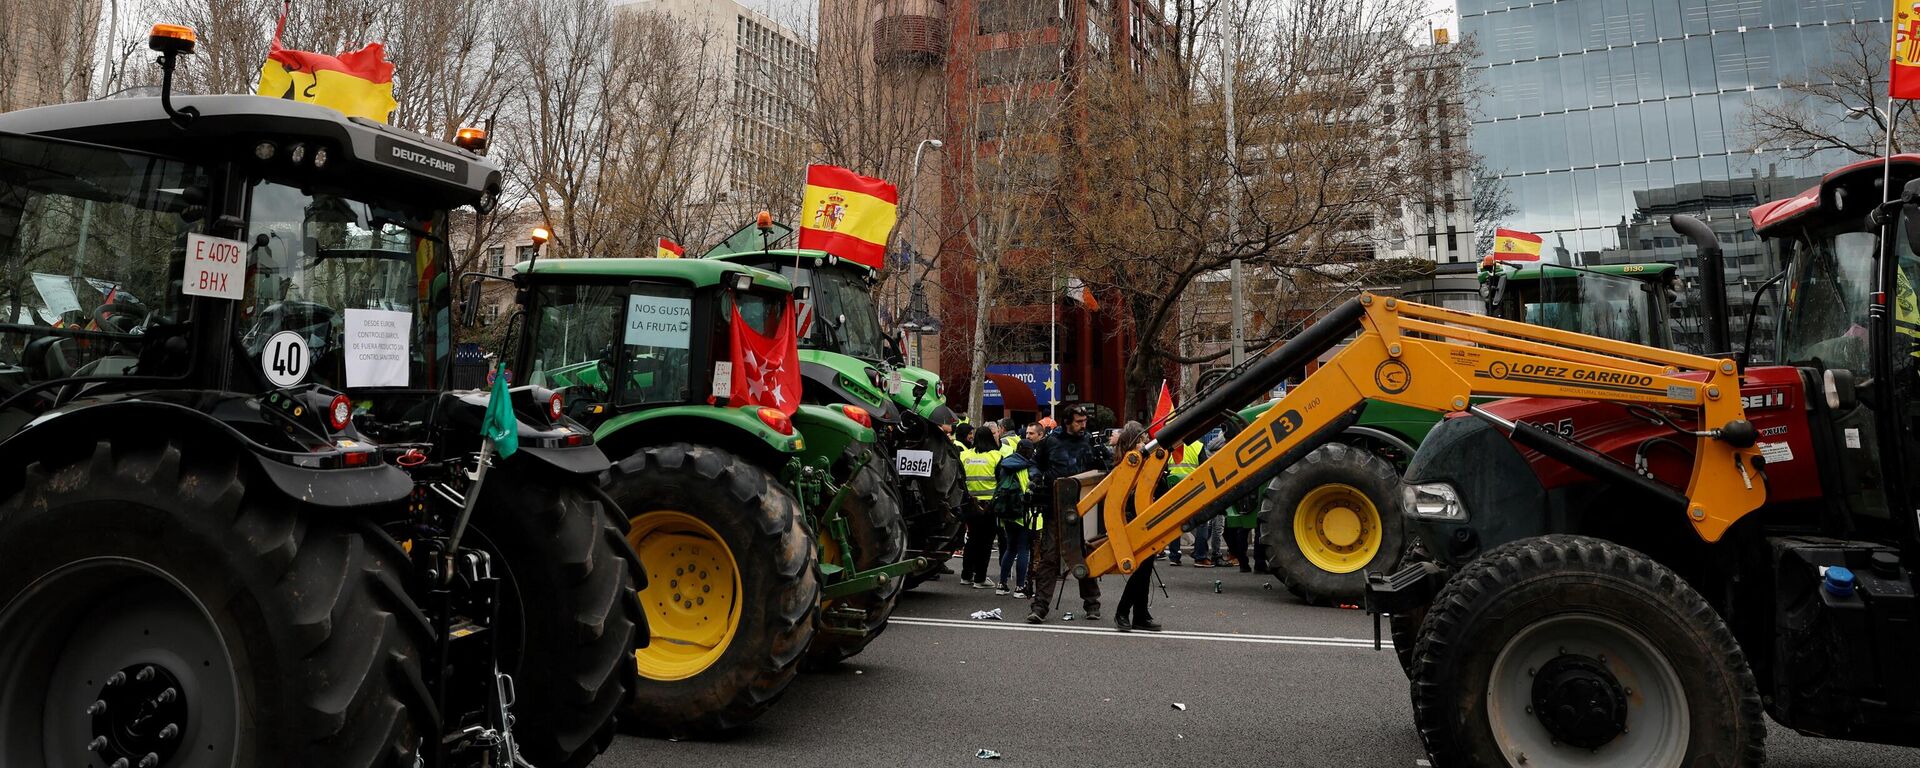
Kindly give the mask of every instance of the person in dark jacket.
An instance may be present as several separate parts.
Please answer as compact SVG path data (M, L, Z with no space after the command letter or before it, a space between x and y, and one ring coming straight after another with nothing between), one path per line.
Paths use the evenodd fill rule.
M1148 608L1151 583L1154 577L1154 563L1160 557L1157 553L1150 556L1128 577L1115 612L1116 628L1123 633L1138 630L1160 632L1163 627L1151 617ZM1113 453L1116 458L1123 458L1130 452L1140 450L1148 440L1147 428L1138 421L1130 421L1113 435Z
M1035 624L1044 623L1062 576L1062 554L1066 546L1081 546L1081 536L1075 526L1068 526L1053 500L1053 482L1099 467L1093 463L1093 453L1086 433L1091 411L1083 406L1075 409L1063 424L1044 439L1036 450L1032 472L1036 479L1035 497L1041 516L1041 530L1036 538L1032 563L1032 596L1027 622ZM1085 618L1096 621L1100 618L1100 589L1096 578L1078 579Z

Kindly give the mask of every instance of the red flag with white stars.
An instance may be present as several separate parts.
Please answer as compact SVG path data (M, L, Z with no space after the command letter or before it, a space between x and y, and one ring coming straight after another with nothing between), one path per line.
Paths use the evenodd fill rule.
M783 321L794 312L790 297L779 321L770 323L776 334L770 337L762 335L743 319L736 304L732 313L730 349L733 367L729 404L736 407L750 405L773 407L790 416L797 411L801 393L797 340L793 323Z

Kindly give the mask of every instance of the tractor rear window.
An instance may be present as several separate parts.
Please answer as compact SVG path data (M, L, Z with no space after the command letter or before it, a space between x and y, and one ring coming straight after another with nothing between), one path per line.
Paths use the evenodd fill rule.
M149 353L145 343L150 329L187 320L179 285L188 234L200 231L208 182L202 169L177 161L96 147L17 136L0 136L0 400L47 381L80 377L175 376L185 372L185 355Z

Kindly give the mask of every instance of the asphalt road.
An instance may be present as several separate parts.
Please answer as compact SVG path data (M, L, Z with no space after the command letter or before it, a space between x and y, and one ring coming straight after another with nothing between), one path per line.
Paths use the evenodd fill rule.
M1305 607L1265 576L1220 568L1164 567L1167 597L1155 590L1152 610L1169 632L1119 634L1109 621L1085 623L1073 591L1045 626L1024 625L1025 602L964 588L951 575L903 596L893 624L867 651L832 673L802 675L770 714L722 741L680 742L624 736L594 766L777 765L787 767L985 766L977 750L998 751L1000 762L1050 766L1109 765L1202 766L1421 766L1426 758L1412 725L1406 682L1389 650L1371 650L1372 623L1362 611ZM1920 751L1800 737L1769 721L1769 765L1779 768L1920 765ZM970 612L1001 606L1006 621L973 621ZM1109 577L1103 585L1109 618L1122 580ZM1076 621L1059 619L1073 609Z

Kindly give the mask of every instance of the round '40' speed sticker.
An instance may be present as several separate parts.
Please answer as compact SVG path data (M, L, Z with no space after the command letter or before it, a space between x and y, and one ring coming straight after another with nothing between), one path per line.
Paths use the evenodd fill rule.
M304 335L293 331L282 331L271 337L262 352L260 362L266 378L276 387L284 388L299 384L306 377L309 361L309 349Z

